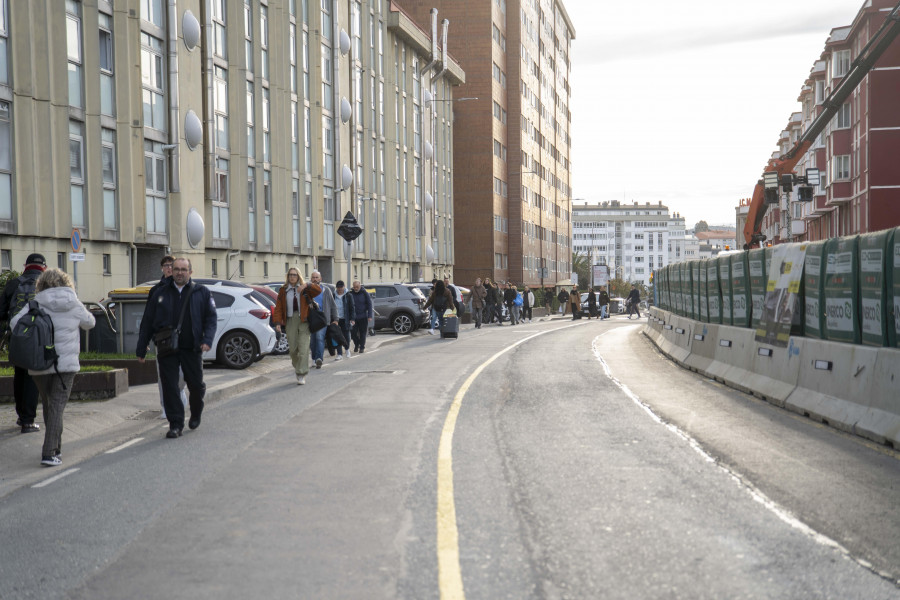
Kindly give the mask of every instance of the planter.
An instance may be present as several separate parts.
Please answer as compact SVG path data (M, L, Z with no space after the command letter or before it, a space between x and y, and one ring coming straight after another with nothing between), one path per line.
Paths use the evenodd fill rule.
M70 400L86 400L93 401L113 398L128 391L128 372L124 369L115 369L110 371L100 372L81 372L76 374L72 387L72 391L70 395ZM14 402L13 377L0 377L0 402Z
M131 359L100 359L88 360L82 359L79 361L81 366L108 366L117 369L127 370L127 381L129 386L134 386L157 383L158 376L155 358L149 358L142 364L135 358ZM11 366L7 361L0 362L0 367L9 367Z

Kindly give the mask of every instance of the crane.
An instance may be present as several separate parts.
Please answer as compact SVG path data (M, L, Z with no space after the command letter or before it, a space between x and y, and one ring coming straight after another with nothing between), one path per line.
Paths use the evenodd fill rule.
M793 179L793 169L856 87L900 33L900 1L888 14L883 24L861 51L840 83L823 102L823 110L803 133L792 148L779 157L770 159L764 171L763 177L755 186L743 232L745 240L744 250L758 247L767 237L761 233L762 222L769 205L778 203L777 189L782 183L785 176ZM770 193L767 199L766 191L767 187Z

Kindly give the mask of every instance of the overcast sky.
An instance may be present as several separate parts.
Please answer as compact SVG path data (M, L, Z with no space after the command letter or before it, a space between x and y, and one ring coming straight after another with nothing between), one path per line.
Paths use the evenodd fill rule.
M563 0L577 33L572 52L572 128L573 198L595 202L615 200L659 203L685 216L688 228L701 219L712 225L735 223L735 206L751 192L792 113L801 110L797 98L814 62L819 58L831 29L850 24L862 5L862 0L756 0L750 3L723 0Z

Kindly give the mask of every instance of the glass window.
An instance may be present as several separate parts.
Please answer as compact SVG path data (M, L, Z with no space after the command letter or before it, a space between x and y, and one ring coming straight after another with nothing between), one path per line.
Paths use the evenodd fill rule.
M0 220L13 220L12 180L11 167L11 104L0 100Z
M228 186L229 164L227 160L221 159L216 159L216 196L212 208L212 220L213 238L220 239L228 239L230 230L229 227L229 191Z

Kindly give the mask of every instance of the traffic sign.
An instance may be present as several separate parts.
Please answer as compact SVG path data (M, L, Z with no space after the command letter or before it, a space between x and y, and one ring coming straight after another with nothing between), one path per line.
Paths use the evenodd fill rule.
M69 256L69 260L73 262L80 262L85 260L85 254L83 253L70 253Z
M80 231L77 229L73 229L71 235L71 245L73 252L77 253L81 251L82 241Z

